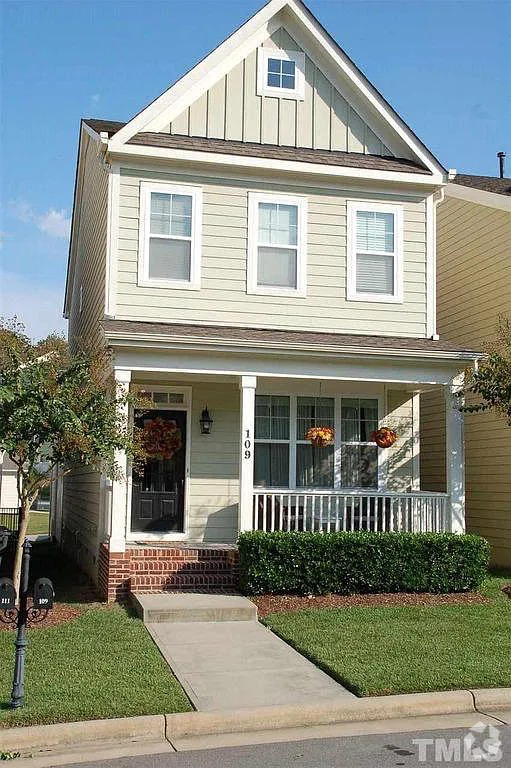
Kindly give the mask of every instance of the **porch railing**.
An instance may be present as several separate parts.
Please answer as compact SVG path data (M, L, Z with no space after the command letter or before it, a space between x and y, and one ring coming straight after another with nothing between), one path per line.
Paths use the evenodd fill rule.
M273 490L260 489L253 492L253 530L267 531L308 531L331 532L342 531L449 532L451 527L447 493L419 492L394 492L334 491L323 490L305 491Z

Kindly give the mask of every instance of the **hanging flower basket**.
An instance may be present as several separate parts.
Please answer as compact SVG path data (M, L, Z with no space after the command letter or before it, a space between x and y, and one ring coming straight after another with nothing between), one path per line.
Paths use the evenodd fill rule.
M152 460L167 460L172 458L182 447L182 436L181 431L175 420L165 420L160 417L156 417L145 422L141 432L141 440L143 448L147 457Z
M316 427L312 427L308 429L304 437L305 440L309 440L313 446L320 447L332 444L334 440L335 433L333 427L321 426Z
M388 427L381 427L371 433L371 440L377 444L381 448L387 448L393 445L396 441L398 436L396 432Z

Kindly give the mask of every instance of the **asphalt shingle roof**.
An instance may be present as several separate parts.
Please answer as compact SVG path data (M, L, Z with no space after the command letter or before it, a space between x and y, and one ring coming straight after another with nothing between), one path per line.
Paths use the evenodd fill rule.
M361 168L371 170L382 170L432 175L430 171L424 166L409 159L390 156L382 156L351 152L333 151L291 147L199 137L180 136L154 132L143 132L135 135L127 144L226 154L259 157L270 159L315 163L319 164ZM98 133L107 132L110 137L123 127L124 123L86 118L85 123Z
M465 174L457 174L451 183L474 188L503 195L511 195L511 179L488 176L484 176Z

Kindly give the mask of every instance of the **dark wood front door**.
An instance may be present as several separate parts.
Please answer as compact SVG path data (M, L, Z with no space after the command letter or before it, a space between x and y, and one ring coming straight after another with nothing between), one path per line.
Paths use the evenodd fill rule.
M180 432L180 447L173 451L170 458L151 458L146 460L142 470L133 472L132 489L131 532L161 533L184 532L185 477L186 471L186 411L152 410L134 418L136 426L146 429L149 422L159 419L166 423L171 422Z

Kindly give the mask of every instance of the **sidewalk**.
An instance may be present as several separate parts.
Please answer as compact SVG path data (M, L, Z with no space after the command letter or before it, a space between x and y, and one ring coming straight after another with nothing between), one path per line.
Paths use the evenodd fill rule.
M245 597L227 595L187 594L154 594L136 596L137 608L155 642L195 707L199 711L237 710L254 707L355 699L353 695L258 622L255 605Z

